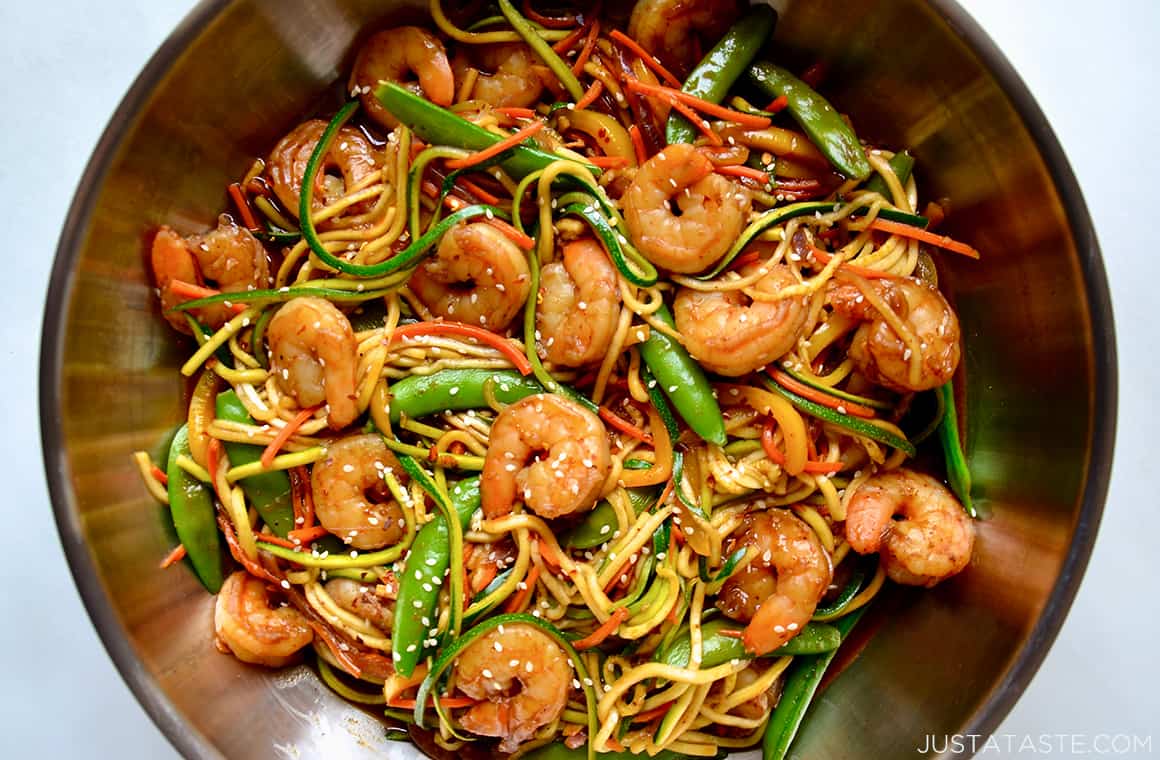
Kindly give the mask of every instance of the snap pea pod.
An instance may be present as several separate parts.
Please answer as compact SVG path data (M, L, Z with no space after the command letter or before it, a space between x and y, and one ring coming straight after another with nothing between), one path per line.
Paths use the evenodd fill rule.
M423 643L431 638L430 630L436 626L438 596L441 586L431 579L437 579L441 583L450 561L447 522L443 515L439 514L419 530L400 576L396 607L397 611L393 633L393 659L395 668L402 676L409 677L427 650ZM462 531L466 530L474 513L480 506L480 478L472 477L458 482L448 490Z
M441 682L444 674L466 647L487 633L501 626L526 625L539 629L550 636L571 661L585 696L586 707L588 744L586 756L589 760L595 760L596 755L592 741L597 732L596 697L584 661L561 632L545 620L526 614L515 613L501 615L485 620L453 640L442 650L418 689L414 714L415 722L420 727L424 727L424 710L437 685Z
M782 694L767 724L763 740L762 755L763 760L786 760L791 745L820 682L836 653L836 649L822 654L802 657L791 664L784 683ZM865 611L863 607L835 622L833 626L843 641Z
M503 138L438 106L394 83L387 82L376 89L375 94L380 103L397 119L410 128L428 144L451 146L479 152L500 142ZM563 157L527 145L519 145L507 151L499 164L514 178L519 179L544 168ZM601 174L599 169L586 163L576 162L596 175Z
M209 487L189 475L176 461L181 456L191 457L187 425L182 425L176 433L170 446L166 470L171 514L177 534L198 579L210 594L218 594L223 583L222 554L213 500Z
M721 103L733 85L742 75L771 36L777 19L776 11L766 5L758 5L753 7L733 25L693 70L684 83L682 91L714 103ZM674 110L666 123L666 139L668 144L693 142L697 134L695 127L689 121Z
M944 404L943 420L939 428L939 434L944 453L949 483L967 514L976 519L979 515L971 497L972 480L960 439L953 382L948 382L937 390Z
M912 172L915 160L909 152L904 150L896 153L888 162L901 184L905 186ZM886 182L880 174L877 174L867 182L865 189L870 191L877 192L885 198L890 199L891 195Z
M618 525L616 514L611 504L606 500L602 500L596 506L583 520L563 536L563 543L567 548L582 549L591 549L611 540ZM629 500L634 511L638 516L653 503L656 497L656 490L652 488L634 488L628 490Z
M879 442L904 452L912 458L916 455L915 447L906 439L867 420L846 415L800 396L788 390L771 379L765 378L764 383L770 390L782 396L799 409L828 423L842 427L854 433Z
M873 172L862 146L854 132L834 107L819 94L787 70L765 61L759 61L749 68L749 79L769 97L786 96L788 111L814 144L840 173L851 179L865 180Z
M502 403L509 404L531 395L544 392L542 386L533 378L521 376L518 372L474 369L446 369L424 376L411 375L390 386L391 399L389 412L392 423L397 423L403 413L409 418L416 418L447 410L464 410L488 407L487 392L489 385L494 398Z
M262 519L275 534L284 538L295 528L290 479L286 471L278 470L250 476L240 480L239 484L246 496L248 503L255 508ZM216 416L221 419L242 424L256 424L232 389L218 393L215 404ZM264 448L254 445L230 442L224 442L224 447L232 467L257 462L261 457Z
M652 330L647 341L640 345L640 356L654 375L662 390L691 429L708 442L723 446L727 442L723 416L705 372L680 343L657 330ZM657 319L670 327L675 327L672 315L667 306L663 305L653 314Z
M723 634L724 631L737 631L742 628L737 622L723 618L716 618L702 624L702 668L711 668L735 660L745 660L754 658L753 653L747 651L741 639ZM799 634L782 646L762 656L767 657L814 655L829 652L837 648L842 638L836 627L822 623L807 623ZM692 645L687 624L678 636L656 657L657 661L675 667L687 667L690 660Z

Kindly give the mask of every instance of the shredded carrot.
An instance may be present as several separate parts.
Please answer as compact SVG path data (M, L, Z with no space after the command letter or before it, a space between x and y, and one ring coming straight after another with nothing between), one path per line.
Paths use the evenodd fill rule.
M580 26L565 38L554 45L552 49L558 54L563 55L570 51L580 39L584 37L587 32L587 26Z
M537 117L537 112L530 108L518 107L498 107L493 109L496 113L513 118L531 119Z
M522 7L523 15L532 21L548 29L565 29L575 24L577 20L575 16L554 17L545 15L538 12L531 4L531 0L524 0Z
M307 469L303 465L290 470L292 493L292 503L294 511L295 524L298 530L310 528L314 526L314 508L310 475Z
M840 266L844 270L869 279L894 279L898 276L889 273L843 262ZM811 253L818 262L824 266L832 259L832 254L812 246Z
M561 560L550 543L537 538L540 554L545 563L554 571L558 571L561 566Z
M573 74L578 76L581 72L589 59L595 47L600 28L600 22L597 20L591 24L584 46L572 66L572 70Z
M754 180L763 185L769 184L771 180L770 175L766 172L746 166L738 165L728 165L724 166L718 166L714 169L716 173L729 176L743 177Z
M481 567L473 576L473 581L471 585L472 590L476 593L480 592L490 584L498 574L498 563L492 562Z
M572 642L574 649L581 650L596 647L614 633L619 626L628 616L628 608L622 607L614 611L608 619L589 635L585 637Z
M760 129L770 126L771 122L769 118L746 113L727 108L676 89L655 85L646 84L632 78L626 82L627 88L638 93L661 97L672 102L681 102L705 114L741 125L749 128Z
M622 168L628 165L629 161L627 158L620 156L599 156L591 157L585 157L588 162L601 168L612 169Z
M493 205L497 205L501 202L500 198L480 186L471 180L461 177L458 181L462 187L485 203Z
M647 723L666 714L674 702L670 701L663 704L657 707L637 714L631 717L630 723Z
M191 299L202 298L220 295L221 291L194 284L179 280L170 280L168 288L176 295ZM244 311L247 307L243 304L232 303L227 307L236 313Z
M478 701L465 696L459 696L455 697L442 697L438 700L443 708L453 709L471 707L477 704ZM414 710L416 703L416 699L400 698L396 698L387 701L387 705L394 708L409 710ZM434 706L433 698L429 703L430 708Z
M474 166L498 155L505 151L517 146L545 127L545 122L537 120L530 123L515 133L482 150L460 159L453 159L446 162L447 167L453 169L460 169Z
M206 450L207 470L211 478L211 486L221 502L225 503L228 494L221 493L218 489L218 479L217 474L220 467L221 455L223 451L222 445L220 440L211 436Z
M763 428L761 440L762 447L769 459L776 464L784 466L786 462L786 456L776 445L773 438L774 424L772 419L767 421ZM814 474L831 474L841 471L845 465L841 462L830 462L808 461L803 466L803 472Z
M261 455L260 462L264 468L272 468L273 461L281 449L303 424L312 418L318 407L313 407L299 411L295 418L281 428Z
M628 131L633 144L634 149L639 164L644 164L648 158L648 153L643 141L643 137L638 126L634 124L630 126Z
M869 226L870 228L891 234L895 234L917 240L975 259L980 259L980 253L972 247L946 236L939 235L913 226L880 218L876 218Z
M522 610L533 592L540 575L540 571L539 566L533 565L528 572L523 582L525 586L509 599L504 608L504 612L518 612Z
M314 526L307 528L301 528L289 531L288 535L291 541L296 545L307 545L330 534L326 528L319 526Z
M248 229L252 231L260 229L258 223L246 198L241 185L235 182L228 185L228 192L237 207L243 222Z
M757 251L747 251L735 259L728 268L733 271L739 270L749 265L757 262L761 260L761 254Z
M150 466L150 473L157 481L163 485L168 485L168 478L166 473L155 464Z
M653 438L649 433L635 426L616 414L606 407L599 407L599 417L615 429L637 440L639 440L649 445L653 445Z
M717 633L723 637L739 639L743 638L744 633L744 629L720 629Z
M162 569L166 569L179 562L186 557L187 552L183 544L178 544L161 562L159 566Z
M408 324L397 327L392 334L391 341L422 335L431 335L448 334L469 337L494 348L503 354L517 369L524 377L533 373L530 363L523 351L502 337L484 328L459 322L438 320Z
M575 109L578 110L586 108L594 102L600 95L603 91L603 83L599 80L595 80L589 87L581 98L575 104Z
M710 143L715 146L723 146L724 142L720 135L714 131L708 123L697 114L687 105L677 100L670 100L671 106L696 126L699 131L706 136Z
M634 40L617 29L608 34L610 38L620 43L640 58L644 64L671 86L678 89L682 86L681 82L674 76L656 59Z
M222 512L219 507L217 518L219 528L226 539L232 557L248 572L256 577L278 585L282 579L276 576L261 565L250 559L240 547L233 524Z
M775 368L769 368L769 374L776 382L792 392L807 399L852 416L870 419L875 417L875 411L870 407L838 398L817 390L796 380L782 370Z
M783 94L775 98L764 110L770 113L777 113L785 109L788 105L788 100L787 96Z
M282 538L276 535L267 533L263 533L255 537L262 542L290 549L300 549L301 545L288 538Z
M625 746L618 740L611 736L605 739L605 744L607 747L615 752L622 753L625 751Z

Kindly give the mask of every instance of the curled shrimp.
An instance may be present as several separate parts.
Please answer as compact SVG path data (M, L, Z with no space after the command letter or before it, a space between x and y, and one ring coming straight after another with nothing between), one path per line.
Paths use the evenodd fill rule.
M888 577L900 584L930 587L962 571L970 560L974 539L974 527L955 496L934 478L903 468L873 475L863 483L849 501L845 528L847 540L853 550L861 554L879 553Z
M247 230L223 214L215 229L203 234L184 238L167 226L161 227L154 238L151 249L150 263L159 291L165 318L179 331L190 335L191 330L182 313L167 311L190 299L173 292L172 282L179 281L195 285L203 285L209 280L225 293L268 287L269 283L269 267L268 254L260 242ZM192 313L201 323L211 328L218 328L230 318L232 312L224 305L202 307Z
M536 103L543 92L545 77L550 76L547 69L527 45L520 42L484 46L475 53L482 69L469 95L470 99L481 101L495 107L528 107ZM469 64L467 57L457 56L454 63L458 79L465 78Z
M313 641L314 633L305 617L292 606L274 606L266 582L243 571L237 571L227 578L215 600L214 627L218 642L243 662L275 668L282 667L293 661L297 653Z
M344 126L339 131L331 147L327 152L315 176L312 209L316 212L341 198L353 187L360 184L377 171L382 163L380 153L366 136L356 128ZM267 169L270 187L285 209L297 217L299 213L301 188L307 165L327 125L324 120L311 120L300 125L280 140L268 156Z
M355 549L372 550L395 544L403 537L405 524L402 508L394 499L384 481L383 472L388 471L401 482L405 482L406 476L397 460L377 433L345 437L330 445L325 458L314 464L311 475L311 484L317 518L322 526Z
M559 366L581 367L601 360L613 338L620 315L620 301L617 272L603 248L594 239L583 239L563 246L562 260L546 264L542 269L540 291L537 301L537 322L540 337L539 348L541 357Z
M713 165L703 153L690 145L676 144L668 147L645 162L638 170L622 200L629 235L642 254L657 266L679 273L695 273L708 268L726 252L742 231L750 205L749 193L741 186L713 172Z
M296 399L301 408L310 408L327 402L329 427L336 430L347 426L357 418L359 413L356 400L357 342L349 319L328 300L314 297L299 297L289 301L278 310L270 321L267 329L272 371L280 388Z
M378 32L367 39L360 48L353 67L348 87L353 94L357 94L367 114L386 129L394 129L400 122L375 98L374 89L380 84L387 81L402 84L435 104L446 107L452 104L455 95L454 78L445 48L439 39L426 30L413 26L403 26ZM416 83L408 84L408 75L415 75Z
M588 510L597 502L612 465L607 435L600 418L578 403L558 395L540 394L527 397L505 408L493 423L481 481L482 508L487 518L496 518L509 513L518 499L542 517L553 518Z
M791 350L801 335L808 313L808 298L801 296L771 301L753 301L741 291L699 291L682 287L676 295L673 308L675 323L689 351L703 366L721 375L732 376L745 375L770 363ZM774 294L797 283L790 269L783 265L775 265L752 286L758 292ZM762 265L754 263L741 270L742 277L750 274Z
M748 548L746 566L727 580L718 597L717 605L728 617L748 623L742 636L747 650L759 655L773 651L797 635L809 620L832 578L832 563L813 531L789 510L776 508L748 514L726 543L725 551L731 553L742 547Z
M462 727L473 734L502 738L498 751L505 753L514 752L520 744L533 736L538 729L555 721L563 712L573 676L567 656L549 635L529 624L515 623L490 631L464 649L457 661L457 687L467 696L481 701L464 712L459 719Z
M945 384L953 377L961 357L961 330L957 316L943 295L935 288L915 278L897 278L888 280L864 281L861 286L847 283L838 284L829 292L829 300L836 312L866 321L855 331L848 353L860 372L874 383L903 392L927 390ZM860 287L873 288L914 338L909 342L891 325L889 320L865 298Z
M530 291L530 273L525 256L518 246L491 225L484 222L458 224L444 235L435 255L419 266L409 281L410 287L420 301L437 316L481 326L493 331L503 331L523 308Z
M654 55L679 78L683 79L699 58L698 50L707 51L739 16L738 4L732 0L641 0L636 3L629 21L628 34Z
M394 602L379 593L375 585L361 583L354 580L343 578L332 578L325 583L325 590L340 607L360 617L366 622L376 627L385 634L389 634L393 629L394 613Z

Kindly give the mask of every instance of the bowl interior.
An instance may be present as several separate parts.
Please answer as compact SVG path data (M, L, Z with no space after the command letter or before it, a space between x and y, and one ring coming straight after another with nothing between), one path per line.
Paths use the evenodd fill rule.
M949 200L948 232L983 251L982 263L944 257L940 268L961 314L966 343L967 435L977 495L993 517L980 525L976 553L969 571L931 592L892 591L859 628L850 650L860 653L812 710L796 746L813 757L892 758L924 746L925 735L993 730L1033 673L1067 610L1092 544L1109 472L1115 403L1115 358L1106 285L1089 219L1060 148L1021 83L978 28L953 3L912 0L783 1L774 47L778 61L800 67L821 59L830 65L826 91L866 139L914 151L922 196ZM176 369L184 357L163 320L144 266L148 234L161 222L188 233L209 227L226 204L222 189L305 115L333 103L359 31L417 13L416 4L351 0L240 0L202 3L151 62L114 118L83 181L58 250L45 325L42 374L42 419L47 470L63 542L90 613L118 666L149 712L182 751L191 756L267 757L271 747L286 755L401 756L402 746L385 742L377 721L333 696L304 668L275 673L249 668L213 649L210 599L184 570L157 571L156 564L173 544L161 512L139 483L129 452L152 448L184 415L183 384Z

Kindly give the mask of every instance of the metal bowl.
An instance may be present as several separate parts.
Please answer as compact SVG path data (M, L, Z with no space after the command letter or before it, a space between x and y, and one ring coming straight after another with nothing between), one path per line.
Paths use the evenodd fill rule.
M981 525L970 570L931 592L892 592L861 628L860 655L815 705L798 740L799 755L838 758L900 757L924 746L927 734L990 733L1009 710L1037 669L1067 613L1090 553L1108 483L1114 430L1116 359L1108 291L1093 228L1074 177L1048 124L1010 65L968 15L948 0L793 0L779 4L778 59L802 66L820 58L832 64L827 91L867 139L914 149L924 196L951 199L950 232L985 252L981 263L946 257L944 274L965 325L968 436L977 493L994 517ZM44 326L41 374L41 418L47 474L62 540L80 591L108 651L144 707L180 751L189 757L349 756L400 755L404 746L386 743L376 720L334 697L304 668L271 674L217 653L211 642L211 600L187 572L156 570L172 541L161 514L139 482L129 452L152 446L184 413L179 350L162 319L143 264L148 229L165 222L185 231L210 226L224 204L222 189L320 101L344 73L355 37L369 25L386 23L406 5L366 0L210 0L199 5L150 61L116 112L81 182L57 251Z

